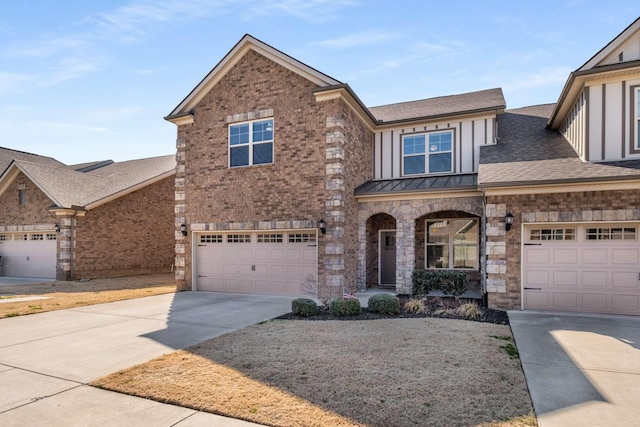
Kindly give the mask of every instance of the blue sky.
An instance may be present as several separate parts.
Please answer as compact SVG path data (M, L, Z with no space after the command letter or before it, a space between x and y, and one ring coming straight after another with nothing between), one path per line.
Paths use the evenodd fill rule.
M509 108L555 102L570 72L578 68L640 15L637 1L546 1L484 1L272 0L248 1L220 0L156 0L68 1L34 0L4 4L0 21L0 146L51 156L68 164L104 159L123 160L175 153L176 127L163 119L234 45L246 32L352 87L366 105L371 106L502 87Z

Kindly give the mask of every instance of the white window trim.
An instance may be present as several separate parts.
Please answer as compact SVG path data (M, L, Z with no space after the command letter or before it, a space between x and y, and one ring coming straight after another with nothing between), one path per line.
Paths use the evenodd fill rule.
M475 271L479 270L480 248L480 222L478 217L463 217L461 218L430 218L425 220L425 234L424 239L425 247L424 249L425 253L425 257L424 261L425 265L425 269L436 271L442 270L461 271ZM446 246L441 244L428 244L428 237L429 231L428 224L429 222L440 221L454 221L456 220L472 220L476 222L478 229L478 236L476 244L477 255L475 267L467 268L458 268L452 267L454 260L454 244L453 233L450 234L449 241L447 245L449 253L449 266L445 268L429 268L428 263L428 246ZM471 246L471 244L464 244L464 246ZM462 244L458 245L462 247Z
M633 129L632 135L634 139L633 142L633 150L637 152L640 151L640 105L639 107L640 101L640 87L635 87L634 94L635 94L634 99L634 104L633 108L634 112Z
M275 160L274 152L275 150L275 122L273 117L267 117L258 119L241 122L232 123L227 126L228 130L227 140L228 156L228 168L237 168L255 166L260 166L273 164ZM273 130L272 129L273 136L270 141L261 141L257 143L253 143L253 124L259 122L270 121L272 122ZM271 142L272 148L272 161L269 163L265 163L253 164L253 158L254 146L257 145L266 144ZM231 127L240 126L245 124L249 124L249 142L243 144L231 145ZM249 161L247 165L231 166L231 148L244 147L249 147Z
M401 136L401 172L402 176L413 176L434 175L451 174L454 170L454 154L455 134L452 129L446 129L444 130L436 130L403 134ZM404 138L418 136L423 134L425 137L425 173L418 173L410 174L405 172L404 167L404 161L406 157L412 157L417 156L417 154L405 155L404 150ZM445 151L430 153L429 150L429 135L436 134L439 133L449 133L451 136L451 148L449 151ZM451 161L449 170L440 172L429 172L429 158L431 154L442 154L444 153L451 153Z

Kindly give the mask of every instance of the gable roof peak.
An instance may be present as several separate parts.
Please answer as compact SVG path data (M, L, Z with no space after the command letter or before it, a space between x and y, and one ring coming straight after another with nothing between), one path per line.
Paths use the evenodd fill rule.
M341 84L341 82L315 69L247 33L234 46L180 103L165 119L178 124L182 123L186 117L187 122L193 109L204 97L249 51L253 51L284 67L321 87Z

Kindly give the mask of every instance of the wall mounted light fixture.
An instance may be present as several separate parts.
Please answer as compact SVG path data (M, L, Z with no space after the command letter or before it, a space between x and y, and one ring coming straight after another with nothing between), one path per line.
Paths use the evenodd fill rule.
M506 231L510 231L511 228L514 220L514 218L513 214L509 213L507 213L507 215L505 217L505 227Z
M180 225L180 230L183 235L184 236L186 237L188 235L187 228L186 224L184 223Z
M55 224L55 230L58 234L60 231L60 226L57 224Z
M324 219L320 219L318 222L318 226L322 235L326 234L326 224Z

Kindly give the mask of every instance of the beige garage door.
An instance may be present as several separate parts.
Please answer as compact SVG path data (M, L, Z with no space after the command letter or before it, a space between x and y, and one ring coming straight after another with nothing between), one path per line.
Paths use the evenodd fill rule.
M523 264L523 303L525 309L640 315L640 245L638 239L638 224L565 224L550 226L526 226L524 231Z
M300 232L236 233L205 233L197 234L196 263L196 290L207 291L279 295L301 295L300 286L304 279L309 276L315 278L317 274L317 251L316 230Z
M2 268L2 275L7 276L37 278L55 279L56 275L57 234L53 231L49 232L21 233L8 233L0 234L0 253Z

